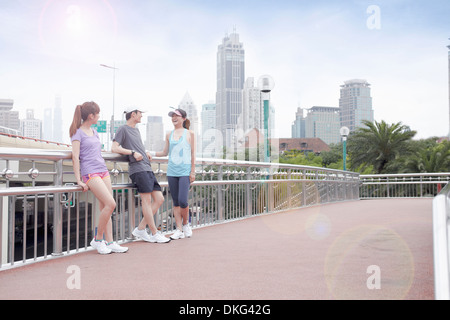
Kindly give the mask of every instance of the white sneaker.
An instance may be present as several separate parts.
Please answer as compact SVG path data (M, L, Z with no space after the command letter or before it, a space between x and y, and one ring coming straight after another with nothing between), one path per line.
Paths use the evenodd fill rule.
M170 237L170 239L175 240L181 239L185 238L185 235L181 230L177 229L176 230Z
M147 229L139 230L137 227L133 230L132 235L134 236L138 239L143 240L149 242L156 242L152 240L146 230Z
M192 229L189 223L185 225L184 224L182 228L183 230L184 235L189 238L190 237L191 237L193 233L192 230Z
M99 254L109 254L113 251L107 247L105 242L103 240L101 241L96 241L94 237L93 239L90 243L91 246L97 250Z
M118 242L112 242L112 243L105 245L112 251L110 252L117 253L124 253L128 251L128 247L123 247L118 244L116 243Z
M160 231L157 231L155 235L151 235L150 238L151 239L150 242L157 243L166 243L170 241L171 239L168 238L163 235L162 235Z

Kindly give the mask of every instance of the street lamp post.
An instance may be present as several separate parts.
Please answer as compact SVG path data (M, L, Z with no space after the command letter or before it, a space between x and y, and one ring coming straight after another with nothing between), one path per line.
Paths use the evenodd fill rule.
M346 145L347 137L349 134L349 128L344 126L345 127L341 127L340 132L341 137L342 135L343 143L343 170L346 171Z
M108 68L113 70L113 104L111 120L110 131L110 138L111 142L114 136L114 127L115 123L114 122L115 104L115 71L119 69L115 67L115 63L114 66L109 66L104 64L100 64L101 68L102 67Z
M259 78L258 83L258 87L261 92L261 95L263 99L264 111L264 135L265 133L264 142L264 162L270 162L270 158L269 139L270 135L269 134L269 120L270 108L269 110L270 93L274 87L274 81L272 77L268 75L264 75Z

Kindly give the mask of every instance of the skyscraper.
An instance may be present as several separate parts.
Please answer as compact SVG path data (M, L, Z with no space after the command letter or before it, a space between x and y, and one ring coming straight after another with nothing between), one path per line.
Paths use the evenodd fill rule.
M19 130L20 128L19 112L17 111L12 111L14 101L10 99L0 99L0 127L11 128L9 129Z
M292 138L304 138L306 137L305 132L305 119L303 115L303 109L299 107L298 108L296 114L296 118L292 125L291 130L291 134Z
M32 109L27 109L26 112L26 119L22 120L21 121L21 128L22 136L32 138L38 139L42 139L42 120L36 119L34 117L34 110Z
M305 128L306 138L319 138L327 144L335 143L339 143L341 139L340 134L340 121L339 108L334 107L318 106L314 106L307 110L307 116L305 119Z
M164 146L164 135L163 120L161 116L147 116L146 135L146 140L145 145L146 149L154 151L158 151L163 150Z
M339 102L341 127L344 126L348 127L353 132L357 127L362 127L362 120L374 121L374 116L372 106L372 99L370 95L370 85L366 80L360 79L353 79L344 82L344 85L341 85Z
M187 114L187 118L189 119L190 123L190 128L194 133L196 137L196 150L200 150L199 147L199 139L198 141L199 133L199 119L196 106L188 92L187 91L182 100L179 104L178 108L185 110Z
M236 126L239 118L242 112L242 93L245 77L245 52L242 44L239 40L239 35L235 32L230 35L223 38L223 42L218 46L217 61L217 81L216 104L216 128L222 135L222 145L228 147L237 145L237 138L235 135Z
M264 128L264 116L263 105L261 99L261 92L259 88L255 87L254 78L249 76L245 82L243 91L242 92L243 97L242 106L242 111L241 115L238 120L239 128L242 129L244 134L253 129L257 129L261 132Z
M215 101L211 101L207 104L202 104L201 121L201 128L202 126L201 133L201 145L200 150L202 151L203 157L211 157L211 151L214 151L216 149L210 150L214 143L216 123L216 106L214 102ZM209 155L206 151L207 147L209 151Z

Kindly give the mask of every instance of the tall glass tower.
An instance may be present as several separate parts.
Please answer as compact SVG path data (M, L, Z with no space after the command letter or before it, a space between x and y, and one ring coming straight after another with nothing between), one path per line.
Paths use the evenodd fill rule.
M343 126L349 127L350 131L354 131L358 127L363 126L362 122L363 120L374 121L374 115L372 107L372 99L370 93L370 85L366 80L358 79L352 79L354 80L345 81L343 86L341 84L339 104L341 128Z
M245 52L242 44L239 40L239 35L235 32L224 37L222 43L218 46L217 61L217 81L216 104L216 128L222 135L222 144L228 148L236 146L238 138L235 133L239 117L242 113L242 92L245 79Z
M299 107L298 106L296 114L296 118L291 127L291 134L292 138L304 138L306 137L305 130L305 118L303 115L303 109Z

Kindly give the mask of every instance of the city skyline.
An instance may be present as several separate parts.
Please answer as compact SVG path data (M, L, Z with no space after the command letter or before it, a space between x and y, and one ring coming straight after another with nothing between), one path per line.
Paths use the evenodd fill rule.
M447 16L450 6L449 1L362 1L350 2L316 1L312 3L300 1L227 1L167 1L69 0L1 0L0 21L0 98L14 100L14 110L20 111L20 117L25 119L26 109L36 109L35 117L43 119L43 109L53 107L56 94L62 97L63 129L69 126L76 105L92 99L100 104L103 119L110 119L113 101L113 71L99 66L103 64L116 66L114 89L115 118L120 120L122 109L129 105L143 106L150 116L163 116L164 128L171 128L167 113L188 92L198 107L215 99L217 70L216 65L217 48L224 36L236 30L245 49L245 75L257 79L264 74L270 74L276 82L270 99L275 109L275 137L290 137L297 107L308 108L318 105L338 106L340 85L346 80L357 78L367 79L372 86L374 117L376 121L401 122L419 132L416 138L448 135L448 51L449 25Z

